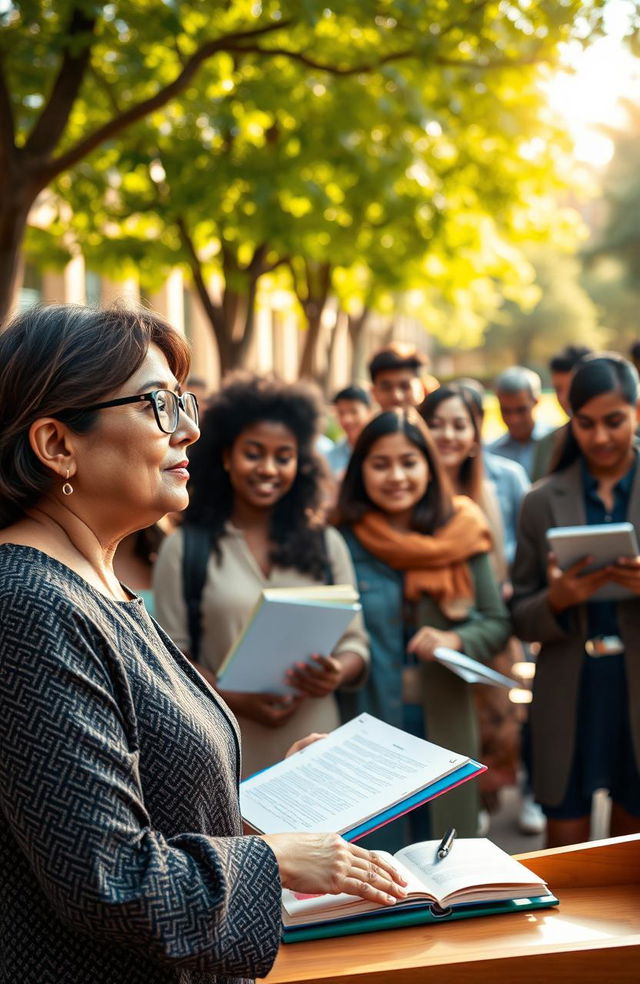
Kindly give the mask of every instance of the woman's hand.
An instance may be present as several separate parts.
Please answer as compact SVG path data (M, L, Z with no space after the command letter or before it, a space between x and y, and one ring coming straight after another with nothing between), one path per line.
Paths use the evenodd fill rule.
M388 906L406 897L406 882L390 863L378 854L349 843L336 834L295 833L264 835L263 838L275 853L283 886L297 892L313 894L331 894L346 893Z
M459 651L463 645L458 633L451 631L441 630L428 626L424 626L416 632L407 645L407 651L415 654L421 661L433 661L435 648L444 647Z
M611 567L607 567L585 574L580 573L593 561L593 557L584 557L563 571L559 568L555 555L551 552L548 557L547 576L549 586L548 597L550 607L555 613L559 613L570 607L586 602L606 582L612 580Z
M285 678L287 685L294 688L302 694L313 697L324 697L337 689L343 681L343 667L341 663L336 657L313 654L308 662L298 662L288 671Z
M292 716L304 699L304 695L293 695L250 693L219 690L219 692L234 714L247 718L267 727L276 728L283 726Z
M609 577L608 579L629 590L635 595L640 596L640 556L635 557L622 557L617 560L615 564L608 567Z
M305 737L294 742L285 754L285 759L306 747L318 741L327 737L327 733L311 733Z

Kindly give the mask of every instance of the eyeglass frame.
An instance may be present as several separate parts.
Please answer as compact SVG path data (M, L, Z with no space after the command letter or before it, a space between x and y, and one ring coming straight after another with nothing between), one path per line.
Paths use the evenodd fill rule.
M153 406L156 422L161 432L170 435L175 433L179 425L179 414L181 410L189 420L198 427L199 421L199 406L197 398L194 393L188 391L183 394L179 394L167 389L157 389L143 394L106 401L86 407L74 408L73 413L89 412L116 406L120 406L144 401L149 402ZM178 411L175 428L171 431L167 431L160 422L160 412L157 405L156 400L159 393L167 393L176 400ZM184 400L187 396L191 397L195 403L196 413L196 419L189 416L184 405Z

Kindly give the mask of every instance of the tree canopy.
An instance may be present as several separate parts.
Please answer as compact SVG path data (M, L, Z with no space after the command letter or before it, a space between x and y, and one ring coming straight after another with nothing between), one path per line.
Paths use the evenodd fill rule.
M477 278L521 280L523 266L512 249L514 240L546 235L555 219L547 198L557 179L561 141L546 117L537 79L539 65L555 63L560 42L576 35L587 38L599 30L603 3L512 2L410 0L266 3L232 2L212 12L199 3L135 2L101 5L69 1L9 4L0 36L0 152L10 178L0 191L0 293L7 298L29 206L42 188L53 184L59 215L50 227L62 243L72 234L92 265L122 275L130 264L151 284L177 261L185 263L212 303L210 317L225 363L241 357L259 278L276 264L289 264L301 297L317 307L326 277L348 307L363 307L404 288L435 290L450 304L472 296ZM207 283L213 270L224 276L224 294L213 299Z

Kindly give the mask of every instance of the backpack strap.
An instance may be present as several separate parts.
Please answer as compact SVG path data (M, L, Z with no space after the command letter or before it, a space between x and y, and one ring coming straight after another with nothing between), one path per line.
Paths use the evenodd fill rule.
M190 641L190 654L193 661L198 663L202 629L201 610L201 600L207 574L207 569L211 546L209 533L204 527L186 523L182 526L183 542L182 582L183 594L187 609L187 616Z
M323 563L324 571L324 584L329 585L334 585L335 581L333 569L328 544L328 528L325 527L323 539L324 559Z

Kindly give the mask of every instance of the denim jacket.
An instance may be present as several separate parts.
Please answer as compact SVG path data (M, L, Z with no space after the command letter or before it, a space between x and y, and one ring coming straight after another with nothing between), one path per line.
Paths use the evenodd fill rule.
M365 549L350 529L341 529L342 534L350 550L356 574L366 628L369 634L371 663L368 681L359 692L341 694L340 702L343 721L365 711L397 727L403 727L402 674L407 637L412 628L404 624L403 573L392 569ZM480 554L469 560L474 587L474 603L464 622L454 622L445 616L431 597L424 595L416 606L415 630L425 625L444 630L455 630L461 636L463 650L472 658L487 662L503 648L511 633L511 621L492 571L488 554ZM473 757L478 756L478 735L471 686L436 662L426 662L419 665L425 736L432 742ZM469 818L477 807L477 794L474 783L469 783L435 802L434 807L452 808L456 825L465 830L456 811L457 794L467 801L463 811ZM465 836L474 836L477 831L470 819ZM442 825L448 823L443 814Z

